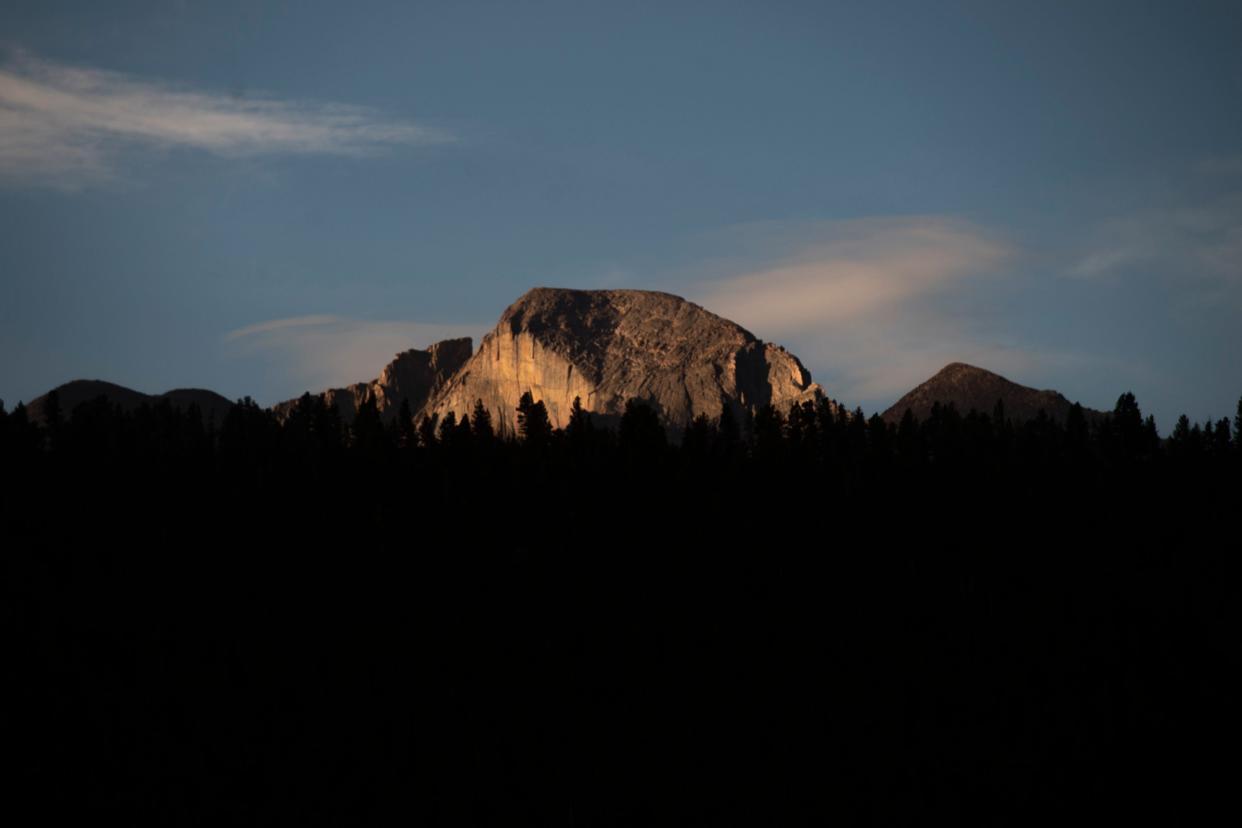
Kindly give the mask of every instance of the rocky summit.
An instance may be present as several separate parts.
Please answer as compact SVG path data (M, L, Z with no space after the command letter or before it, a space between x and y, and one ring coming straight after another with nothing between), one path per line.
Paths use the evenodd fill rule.
M899 423L908 408L916 419L925 420L930 414L934 404L953 405L960 413L965 414L972 410L992 414L998 401L1002 403L1006 418L1021 422L1034 419L1041 410L1052 419L1063 423L1073 403L1055 390L1039 390L1018 384L990 371L963 363L951 363L932 377L909 392L883 413L883 419L891 423ZM1099 412L1084 408L1084 414L1089 418L1099 416Z
M544 403L553 427L565 427L575 398L603 425L617 422L631 397L652 405L666 426L681 428L701 413L715 419L727 405L737 417L770 403L784 412L792 404L825 398L822 389L794 355L774 344L765 343L740 326L676 295L644 290L580 290L535 287L506 309L495 328L485 335L478 351L430 398L423 412L440 418L449 412L468 414L480 399L499 429L509 434L515 429L516 405L525 391Z

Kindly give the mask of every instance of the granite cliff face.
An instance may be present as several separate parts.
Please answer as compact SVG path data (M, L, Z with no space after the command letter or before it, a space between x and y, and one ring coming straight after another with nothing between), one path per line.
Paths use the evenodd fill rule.
M343 422L352 422L359 407L373 399L381 416L387 419L395 417L403 400L408 400L411 412L416 414L423 409L431 395L438 391L472 355L472 339L467 337L437 342L425 350L413 349L399 353L381 372L378 378L340 388L327 389L319 394L327 405L337 408ZM285 419L299 400L294 399L276 404L273 408L279 418Z
M742 327L680 297L661 292L632 290L581 290L536 288L523 295L505 311L496 327L483 338L480 348L429 401L423 412L439 418L451 411L461 417L481 399L499 430L508 433L515 431L515 407L526 390L544 403L554 428L566 425L575 396L601 425L616 423L630 397L648 401L668 426L682 427L702 412L715 419L726 404L739 416L769 403L784 411L793 403L824 398L823 391L795 356L778 346L760 341Z
M911 410L916 419L927 419L934 404L952 404L963 415L974 409L991 415L999 399L1003 404L1006 417L1019 422L1034 419L1041 409L1052 419L1063 422L1073 404L1061 394L1052 390L1040 390L1020 385L990 371L963 363L952 363L902 397L881 416L890 423L899 423L907 409ZM1083 409L1088 419L1102 415L1094 410Z

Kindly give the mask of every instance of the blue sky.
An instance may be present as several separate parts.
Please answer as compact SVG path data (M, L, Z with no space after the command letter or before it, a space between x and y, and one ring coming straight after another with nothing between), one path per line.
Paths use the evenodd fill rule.
M66 3L9 1L0 8L0 390L8 407L72 378L103 378L149 392L193 385L271 403L307 390L374 377L394 351L489 328L509 302L531 286L658 288L688 297L797 353L833 397L878 411L947 362L961 359L1105 409L1129 389L1166 431L1183 410L1195 419L1232 415L1242 387L1242 7L1235 3L262 3Z

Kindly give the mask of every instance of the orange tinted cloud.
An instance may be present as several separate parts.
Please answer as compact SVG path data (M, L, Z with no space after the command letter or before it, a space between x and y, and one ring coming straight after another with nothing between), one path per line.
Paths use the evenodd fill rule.
M844 322L855 323L888 315L927 295L958 287L969 278L996 271L1013 252L1010 247L974 224L950 218L926 217L867 219L821 225L819 238L809 240L788 258L751 272L702 284L695 298L707 308L771 337Z

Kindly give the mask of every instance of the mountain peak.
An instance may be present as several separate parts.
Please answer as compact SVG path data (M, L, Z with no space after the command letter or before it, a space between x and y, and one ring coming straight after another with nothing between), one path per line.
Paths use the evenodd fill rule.
M935 404L953 405L962 415L974 410L991 414L998 400L1002 403L1007 417L1021 422L1035 418L1041 410L1054 420L1064 421L1073 404L1057 391L1036 389L1018 384L992 371L962 362L954 362L948 364L929 379L909 392L883 413L882 417L888 422L899 422L908 408L917 419L926 419ZM1090 416L1098 413L1087 409L1083 409Z
M716 418L726 404L739 413L770 403L782 408L802 399L818 399L824 395L797 358L778 346L764 343L740 326L672 293L635 289L589 290L540 287L527 291L504 311L496 327L483 338L480 349L428 406L427 414L467 413L481 399L503 431L513 429L516 401L527 391L544 402L554 427L565 425L575 396L604 423L620 417L628 398L648 401L667 425L680 428L700 413Z
M938 371L935 376L947 376L971 374L988 377L996 377L1003 379L999 374L977 366L962 362L951 362Z

